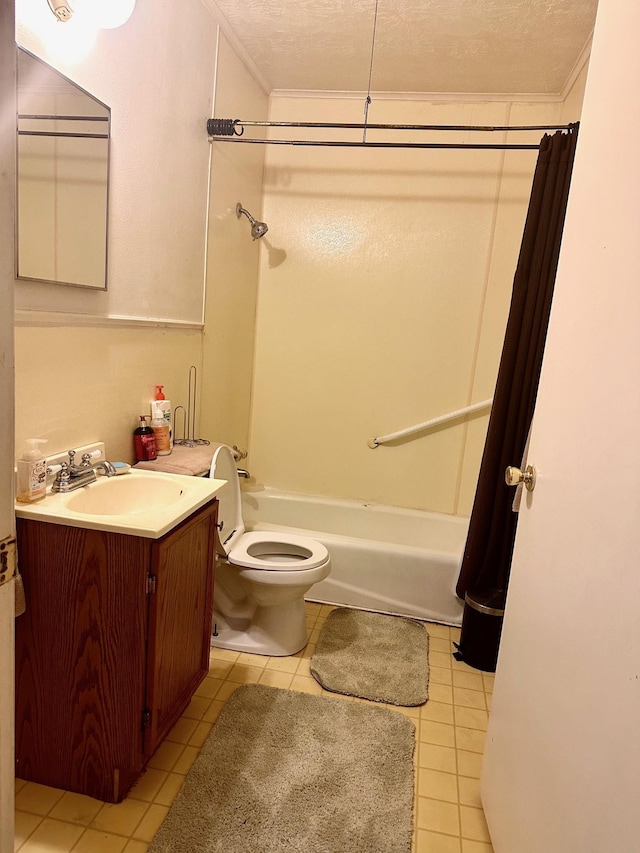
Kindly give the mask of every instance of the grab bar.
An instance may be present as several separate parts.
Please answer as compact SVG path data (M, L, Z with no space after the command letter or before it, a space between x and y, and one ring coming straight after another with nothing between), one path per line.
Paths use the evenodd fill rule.
M424 430L428 428L448 422L459 418L464 415L470 414L479 411L492 405L493 398L453 411L445 415L434 418L422 423L384 436L371 438L368 442L368 446L373 450L380 445Z

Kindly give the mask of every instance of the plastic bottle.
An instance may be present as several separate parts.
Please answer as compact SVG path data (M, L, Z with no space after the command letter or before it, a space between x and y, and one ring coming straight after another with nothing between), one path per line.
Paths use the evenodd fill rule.
M46 496L46 459L38 446L48 443L46 439L27 439L29 448L17 462L17 489L16 500L21 503L29 503L40 500Z
M157 453L158 456L163 456L170 455L172 451L170 435L170 428L162 413L156 411L151 421L151 427L153 430L155 438Z
M139 425L134 432L134 445L136 461L151 461L157 459L157 451L155 437L153 429L147 423L148 415L139 416L140 421Z
M169 430L169 453L173 446L173 442L171 406L171 402L165 398L163 385L156 385L155 399L151 401L151 415L152 421L159 417L163 417Z

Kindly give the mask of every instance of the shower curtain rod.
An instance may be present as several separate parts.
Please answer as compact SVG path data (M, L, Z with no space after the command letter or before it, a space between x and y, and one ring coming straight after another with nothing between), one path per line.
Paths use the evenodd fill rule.
M375 129L449 131L478 131L482 132L501 131L568 130L576 126L572 124L560 124L525 126L480 126L458 125L425 125L368 123L314 122L290 122L233 120L212 118L207 120L207 128L210 134L219 135L242 135L243 130L238 134L234 128L239 127L277 127L322 128Z
M481 144L473 143L467 144L445 143L402 143L368 142L319 141L299 140L263 139L245 139L240 137L216 136L211 135L210 142L228 142L238 144L253 144L332 147L374 148L431 149L482 149L505 150L539 150L539 144Z
M455 149L530 150L539 150L539 144L496 143L429 143L345 141L295 140L271 139L243 139L245 127L333 128L341 129L439 131L496 132L564 130L572 130L576 125L496 126L430 125L408 125L367 123L250 121L212 118L207 120L207 132L211 141L231 141L237 143L304 146L392 148Z

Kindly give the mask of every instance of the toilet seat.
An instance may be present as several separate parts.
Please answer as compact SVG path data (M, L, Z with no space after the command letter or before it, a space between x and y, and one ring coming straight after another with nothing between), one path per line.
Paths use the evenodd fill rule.
M227 555L229 562L242 567L267 571L284 571L288 572L303 571L324 565L329 559L329 554L325 546L321 543L302 536L281 532L256 531L243 534Z
M227 445L219 445L214 452L209 476L226 480L228 484L219 495L218 527L219 533L217 546L220 554L232 564L241 568L272 572L272 577L277 572L292 573L315 569L331 562L329 552L323 544L312 539L287 532L267 531L246 532L242 515L240 490L235 457Z

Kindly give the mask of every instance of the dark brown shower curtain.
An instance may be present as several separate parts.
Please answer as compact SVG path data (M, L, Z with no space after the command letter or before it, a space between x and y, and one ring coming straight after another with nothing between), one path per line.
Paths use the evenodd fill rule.
M507 589L517 518L512 508L514 490L505 484L504 473L508 465L520 466L534 410L557 267L578 129L577 123L567 131L544 136L541 142L521 248L513 285L512 297L490 419L466 544L456 591L463 600L466 593Z

